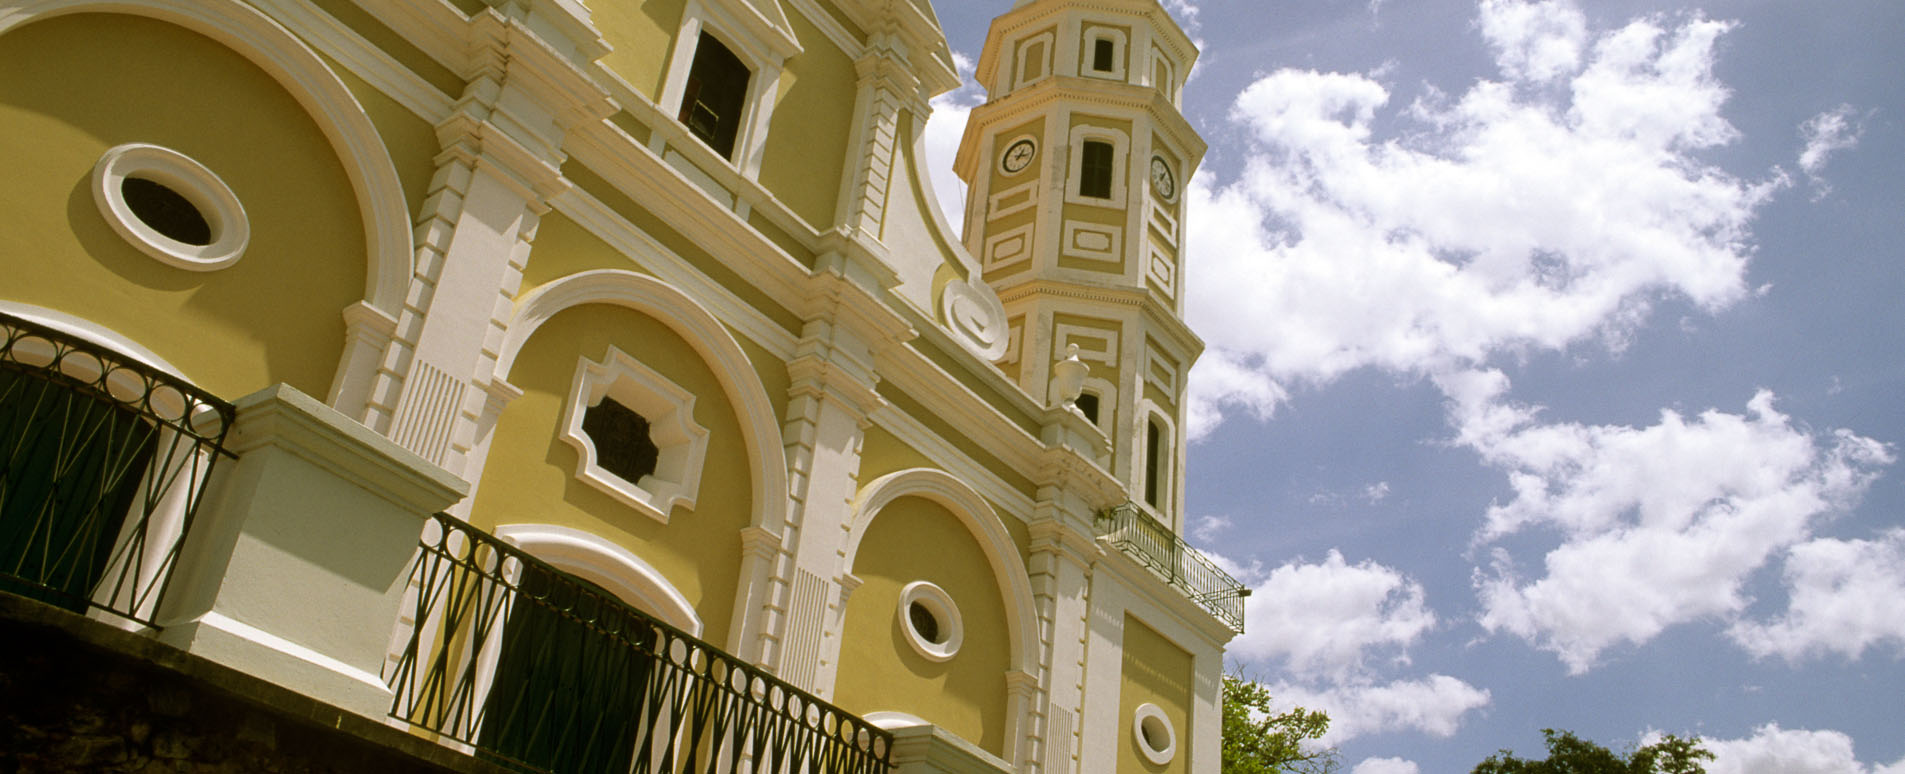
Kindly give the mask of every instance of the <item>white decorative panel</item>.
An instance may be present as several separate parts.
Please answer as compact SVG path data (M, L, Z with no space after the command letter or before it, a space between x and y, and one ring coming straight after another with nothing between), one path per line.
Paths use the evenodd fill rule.
M1121 258L1121 231L1118 227L1075 221L1065 221L1063 229L1062 255L1071 257L1116 263Z
M1013 265L1026 260L1032 255L1033 224L1029 224L991 235L987 238L984 247L984 269L989 271L995 269Z

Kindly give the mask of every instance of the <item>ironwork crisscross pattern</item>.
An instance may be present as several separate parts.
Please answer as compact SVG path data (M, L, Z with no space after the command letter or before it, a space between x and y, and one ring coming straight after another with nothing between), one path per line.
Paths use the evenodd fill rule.
M1098 533L1237 632L1242 634L1244 627L1244 599L1250 592L1205 555L1191 546L1158 521L1139 509L1135 503L1127 502L1101 512L1097 519Z
M149 626L214 464L226 453L222 445L235 413L232 406L200 389L125 356L31 321L0 313L0 588L78 611L98 608Z
M890 734L674 627L654 619L587 582L568 575L457 519L439 514L426 523L394 660L386 676L396 696L391 715L487 758L531 771L578 772L881 774L889 770Z

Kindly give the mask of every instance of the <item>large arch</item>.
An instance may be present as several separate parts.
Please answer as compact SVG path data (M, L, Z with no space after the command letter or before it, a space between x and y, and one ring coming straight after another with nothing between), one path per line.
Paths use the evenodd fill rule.
M868 528L883 508L902 497L915 496L936 502L959 519L985 552L1000 589L1007 620L1011 670L1034 675L1038 668L1036 617L1030 580L1015 543L990 504L969 485L944 471L922 467L889 473L864 486L854 500L854 512L841 569L843 573L850 573Z
M332 146L354 190L365 229L367 261L364 302L394 322L401 310L414 265L410 219L394 164L371 120L345 85L313 50L262 12L232 0L29 0L0 10L0 35L36 20L87 12L128 14L148 17L192 30L225 45L269 74L301 105Z
M525 345L542 325L564 310L587 304L613 304L652 316L682 337L704 361L735 408L751 473L750 491L752 507L743 545L753 545L763 539L777 545L783 530L788 499L787 467L783 452L779 415L744 350L714 315L682 291L656 278L624 270L602 269L576 273L541 285L518 299L501 344L491 380L492 417L512 390L506 380ZM770 590L777 560L769 553L745 549L734 609L734 623L728 631L727 650L746 659L760 659L766 608L772 603ZM478 460L487 455L487 438L480 438Z

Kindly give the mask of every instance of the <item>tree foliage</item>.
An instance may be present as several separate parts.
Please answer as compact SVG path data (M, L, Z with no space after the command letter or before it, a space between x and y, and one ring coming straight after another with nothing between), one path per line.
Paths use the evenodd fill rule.
M1328 730L1329 720L1325 713L1299 707L1280 713L1272 712L1270 692L1263 686L1238 675L1225 675L1223 689L1222 774L1326 774L1339 770L1335 749L1305 750L1301 743L1319 738Z
M1571 732L1543 729L1549 756L1541 761L1516 758L1511 751L1503 749L1473 768L1472 774L1706 774L1701 761L1713 759L1714 755L1700 746L1699 737L1686 738L1668 735L1659 742L1641 747L1626 755L1617 754L1592 741L1579 738Z

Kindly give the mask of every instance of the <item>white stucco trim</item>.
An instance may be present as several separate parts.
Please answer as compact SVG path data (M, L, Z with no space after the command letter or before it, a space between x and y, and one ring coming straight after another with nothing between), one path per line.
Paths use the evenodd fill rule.
M908 642L920 656L934 662L946 662L956 656L963 642L964 633L963 618L955 601L942 587L922 580L912 582L903 587L898 602L896 614ZM919 603L938 623L940 637L936 640L927 637L914 626L910 607Z
M0 35L30 22L74 13L99 12L135 14L178 25L218 41L263 69L300 104L329 141L354 190L365 231L367 260L364 301L393 317L401 311L412 270L411 222L395 167L373 123L340 78L305 43L257 9L233 0L31 0L0 10Z
M701 635L703 624L690 601L658 570L627 549L608 540L581 530L556 525L525 523L498 526L493 532L496 536L561 569L605 588L632 606L696 637Z

